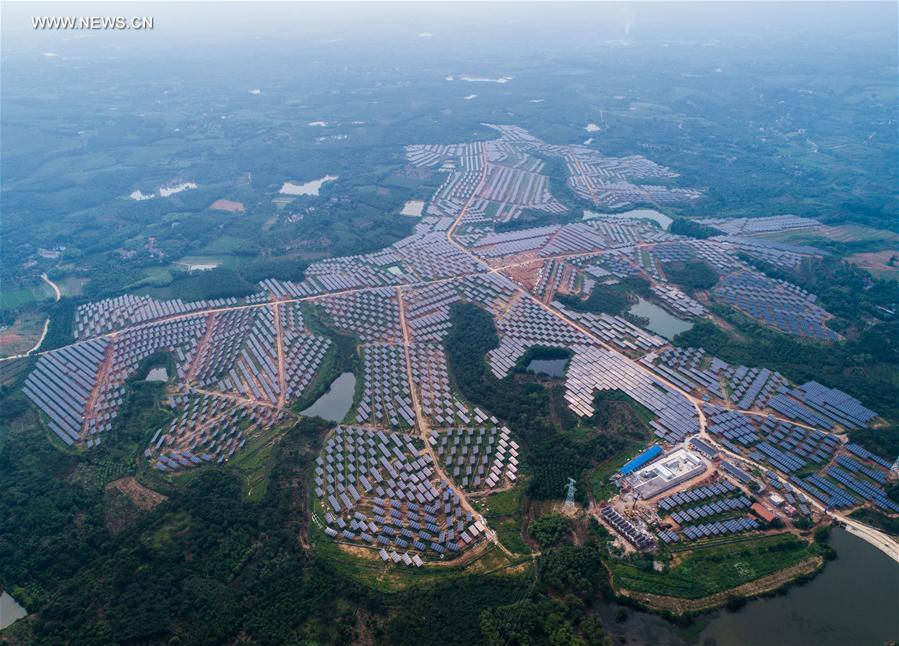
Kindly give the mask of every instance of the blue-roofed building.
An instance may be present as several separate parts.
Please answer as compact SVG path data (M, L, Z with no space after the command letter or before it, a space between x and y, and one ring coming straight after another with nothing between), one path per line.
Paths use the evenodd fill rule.
M627 475L662 455L662 447L656 444L652 446L625 464L619 471L622 475Z

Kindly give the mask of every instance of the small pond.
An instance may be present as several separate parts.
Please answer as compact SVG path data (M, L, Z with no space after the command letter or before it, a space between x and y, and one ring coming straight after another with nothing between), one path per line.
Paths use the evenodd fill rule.
M677 318L664 309L650 302L640 298L637 303L628 310L632 314L649 320L648 326L649 330L669 340L673 339L677 334L687 331L693 327L693 323Z
M300 413L306 416L317 416L329 421L341 422L349 411L354 398L356 379L352 372L344 372L333 381L328 390L309 407Z
M326 175L319 179L299 184L289 181L285 181L279 193L289 195L306 195L317 196L322 185L330 181L338 179L338 176Z
M169 377L166 368L162 367L157 367L150 370L146 376L145 381L152 382L164 382L168 381Z
M0 630L4 629L19 619L24 617L28 614L23 607L17 603L15 599L6 592L0 593Z
M600 218L603 219L616 219L620 218L631 219L646 219L654 221L664 230L667 230L669 225L673 222L672 218L656 210L642 208L640 209L635 209L621 213L601 213L588 210L584 211L583 219L587 220Z
M532 359L526 366L527 370L535 373L548 375L552 377L560 377L564 376L566 366L569 360L565 358L557 359Z

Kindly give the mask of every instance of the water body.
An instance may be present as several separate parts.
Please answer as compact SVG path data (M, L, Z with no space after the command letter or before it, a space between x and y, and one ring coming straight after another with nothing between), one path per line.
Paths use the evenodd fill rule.
M494 83L503 84L507 83L513 79L513 77L506 76L495 78L480 77L476 77L465 75L460 75L459 78L460 80L468 82L479 82Z
M4 629L19 619L24 617L28 614L25 609L17 603L15 599L5 592L0 595L0 630Z
M159 192L160 196L167 197L184 191L186 190L195 189L199 186L193 182L185 182L172 186L160 187Z
M338 179L338 176L333 176L327 175L319 179L299 184L289 181L285 181L279 193L289 195L308 195L317 196L321 187L324 183Z
M668 226L673 222L672 218L662 213L652 209L644 209L640 208L620 213L601 213L588 210L584 211L583 219L587 220L598 218L615 218L638 219L648 219L657 222L663 230L667 230Z
M560 377L564 376L566 366L569 359L532 359L526 366L526 370L536 373L541 373L546 374L552 377Z
M638 303L632 306L628 311L633 315L649 319L648 326L649 330L669 340L673 339L677 334L687 331L693 327L693 323L677 318L662 308L640 297Z
M341 422L349 411L354 398L356 379L352 372L344 372L330 386L328 390L309 407L301 412L302 415L320 417L329 421Z
M164 367L158 367L150 370L146 376L145 381L152 382L163 382L168 381L169 377L167 371Z
M705 646L723 646L731 644L779 644L827 646L844 646L850 644L882 644L899 638L899 564L873 546L845 531L837 529L833 532L831 543L838 553L838 559L827 564L823 572L805 586L791 588L786 596L756 600L737 613L718 613L699 636L699 643Z

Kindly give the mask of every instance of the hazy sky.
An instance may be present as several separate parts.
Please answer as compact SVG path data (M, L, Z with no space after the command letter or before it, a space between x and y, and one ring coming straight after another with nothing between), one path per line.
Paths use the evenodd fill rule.
M492 48L533 46L578 49L597 42L620 39L642 44L665 41L718 42L763 46L789 43L793 39L818 41L821 45L846 43L890 45L895 49L897 11L895 2L691 2L467 3L417 2L308 3L276 2L48 3L2 2L3 53L52 48L80 48L88 44L111 43L144 56L173 43L191 49L206 43L264 40L268 43L307 41L379 42L383 47L407 48L411 39L427 42L428 46L441 48L462 46ZM35 31L30 24L32 16L153 16L156 25L152 32Z

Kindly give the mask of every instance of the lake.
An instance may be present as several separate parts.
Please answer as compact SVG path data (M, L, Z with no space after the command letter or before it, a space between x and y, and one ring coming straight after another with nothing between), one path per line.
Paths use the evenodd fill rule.
M421 200L410 200L406 201L401 211L401 215L419 217L422 215L425 202Z
M16 600L7 593L0 593L0 630L6 628L17 620L26 616L27 614L26 610L16 602Z
M584 211L583 219L587 220L591 219L600 218L648 219L656 222L663 230L667 230L668 226L673 222L672 218L662 213L652 209L634 209L621 213L601 213L588 210Z
M329 421L341 422L349 411L354 398L356 379L352 372L344 372L332 382L327 392L320 397L308 408L300 412L302 416L317 416Z
M319 179L299 184L289 181L285 181L279 193L289 195L308 195L317 196L321 187L324 183L338 179L338 176L326 175Z
M664 309L639 297L638 302L629 309L629 313L649 320L648 329L653 332L669 340L673 339L677 334L687 331L693 327L693 323L677 318Z
M158 367L150 370L146 376L145 381L152 382L163 382L168 381L169 377L167 371L164 367Z
M823 572L805 586L791 588L788 595L753 601L737 613L718 612L699 636L699 643L705 646L723 646L733 644L779 644L827 646L842 646L850 644L882 644L899 638L899 564L873 546L842 529L837 529L832 533L831 544L837 551L838 559L827 564Z
M566 366L569 359L532 359L526 366L526 370L536 373L542 373L554 377L560 377L564 376Z

